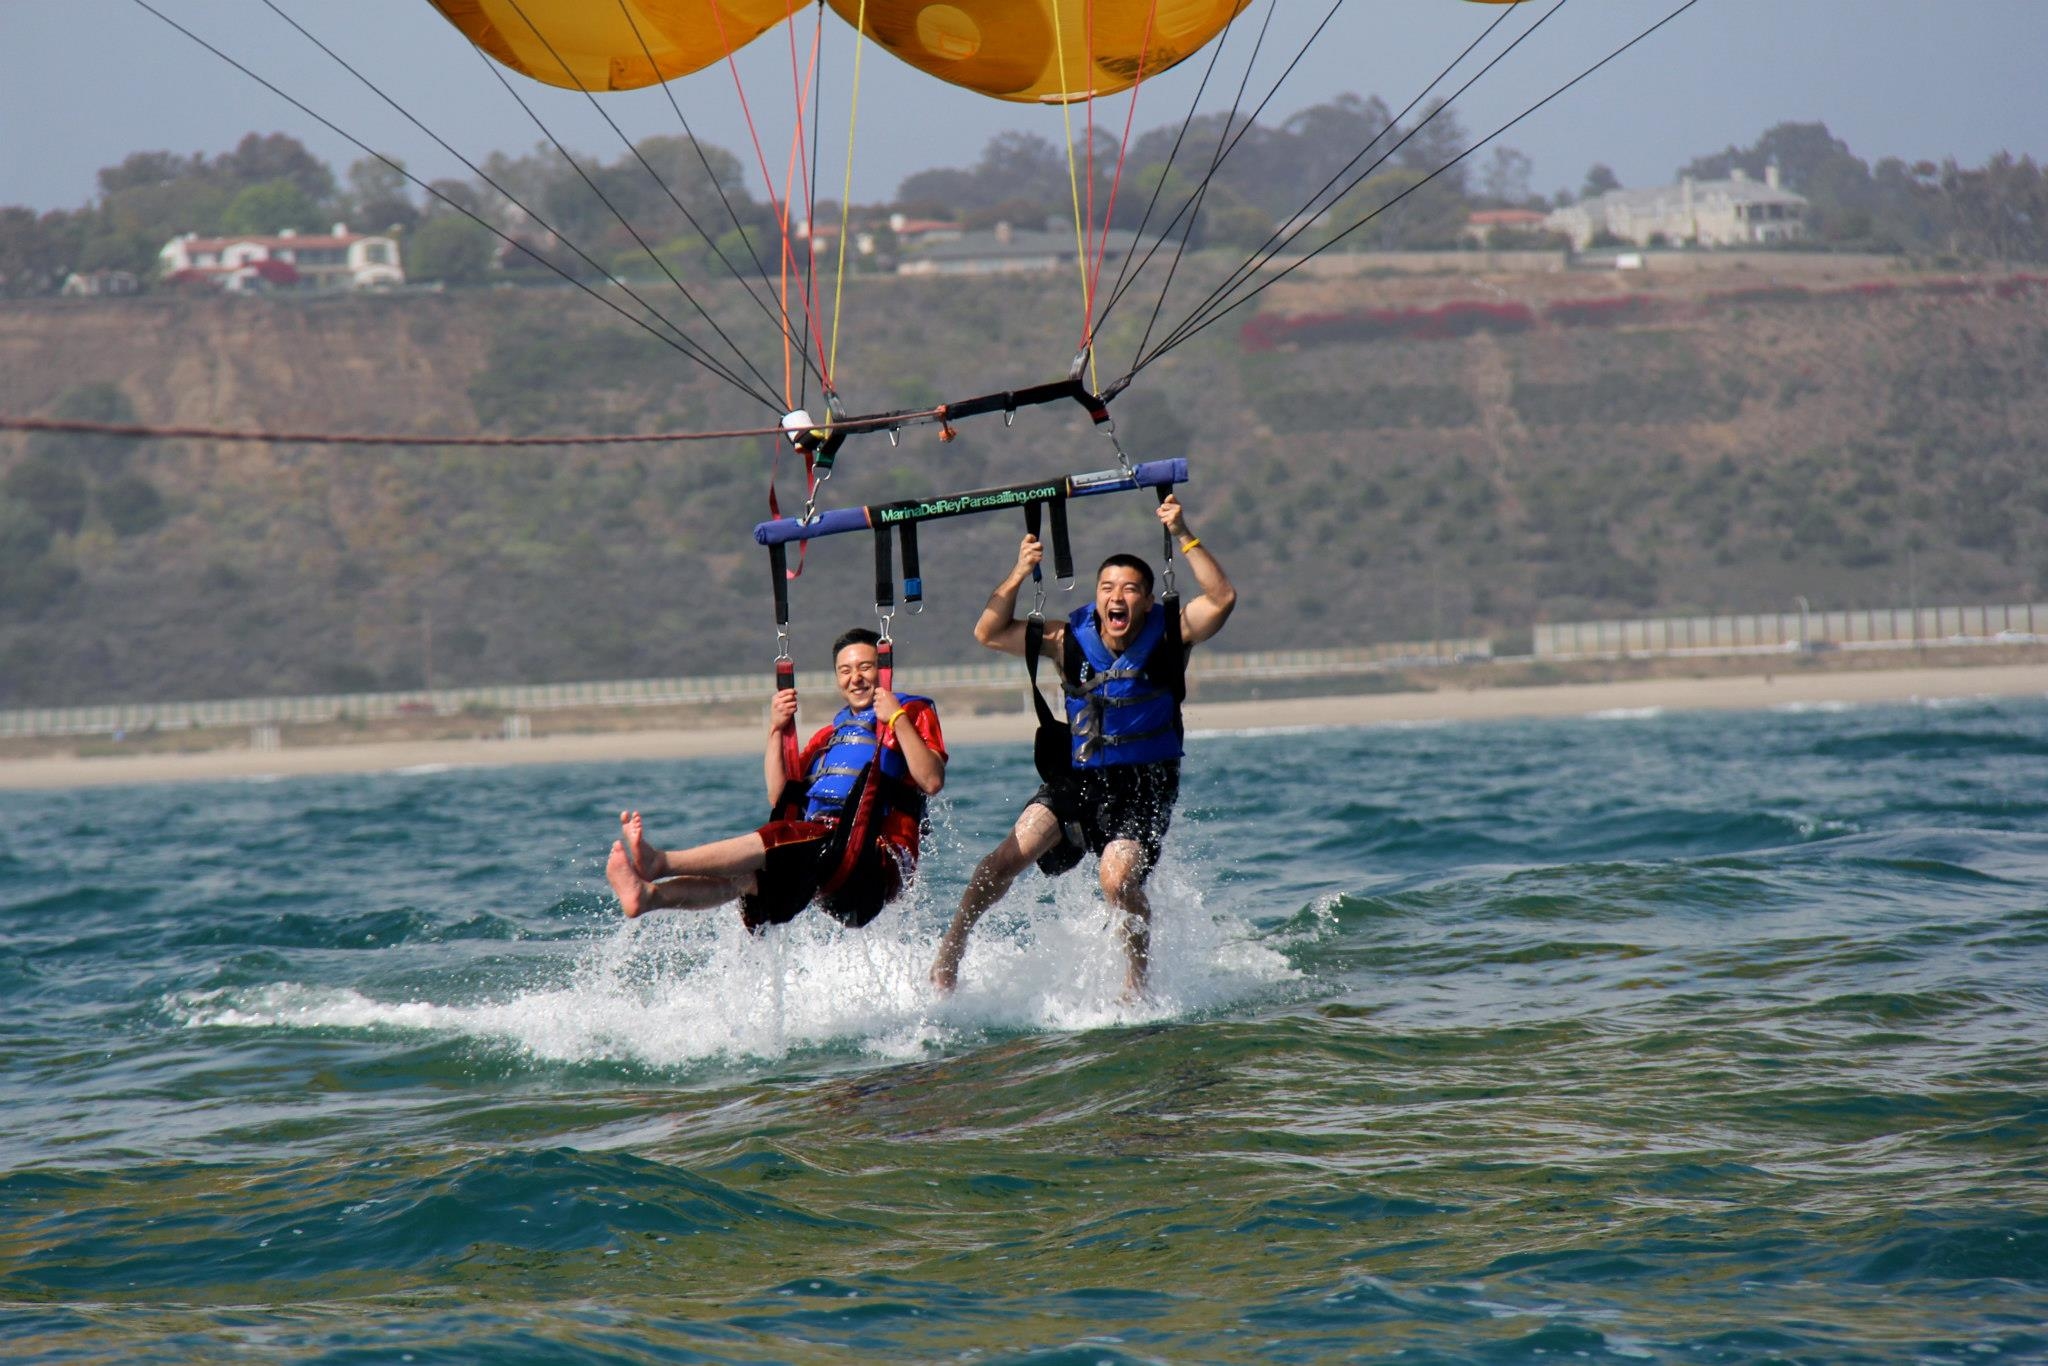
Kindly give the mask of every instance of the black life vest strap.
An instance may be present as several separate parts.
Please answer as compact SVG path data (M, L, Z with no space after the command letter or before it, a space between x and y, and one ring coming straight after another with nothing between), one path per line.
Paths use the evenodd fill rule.
M821 866L825 872L819 883L820 894L835 893L850 877L873 838L878 784L874 780L877 765L871 761L855 780L855 785L847 803L820 851Z
M1034 764L1044 782L1053 782L1072 772L1071 731L1065 722L1054 715L1038 687L1038 665L1043 652L1044 620L1035 615L1027 619L1025 655L1030 682L1030 691L1038 722L1033 744Z

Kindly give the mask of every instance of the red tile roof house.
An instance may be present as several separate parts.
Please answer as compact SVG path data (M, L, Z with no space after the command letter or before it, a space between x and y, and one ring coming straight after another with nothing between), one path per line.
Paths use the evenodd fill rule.
M397 240L389 236L351 233L345 224L336 224L329 234L301 234L289 229L274 235L247 235L212 237L187 234L168 242L159 252L160 273L167 282L200 282L234 292L284 287L330 290L365 289L404 284Z

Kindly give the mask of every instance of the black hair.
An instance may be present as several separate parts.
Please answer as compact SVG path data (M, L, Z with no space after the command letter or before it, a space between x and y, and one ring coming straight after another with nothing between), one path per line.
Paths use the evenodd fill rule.
M862 627L855 627L847 630L838 637L831 646L830 657L835 663L839 653L850 645L859 644L878 647L880 638L874 630Z
M1141 579L1142 589L1148 596L1153 592L1154 578L1153 570L1147 562L1139 557L1128 553L1116 553L1106 558L1098 569L1097 576L1098 583L1103 572L1112 567L1122 567L1131 569L1137 572Z

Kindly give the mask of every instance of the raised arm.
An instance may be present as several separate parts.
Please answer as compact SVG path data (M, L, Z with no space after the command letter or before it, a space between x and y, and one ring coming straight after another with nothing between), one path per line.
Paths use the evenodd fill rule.
M975 639L981 644L1005 653L1021 656L1025 653L1027 621L1015 616L1016 600L1020 588L1043 558L1043 548L1037 537L1026 533L1021 542L1017 562L990 595L974 628ZM1045 650L1055 658L1064 623L1048 623L1045 634Z
M1236 591L1212 550L1189 530L1184 510L1175 496L1170 495L1158 506L1157 513L1168 533L1173 537L1202 591L1200 595L1182 606L1183 640L1190 646L1214 636L1229 618L1236 604Z

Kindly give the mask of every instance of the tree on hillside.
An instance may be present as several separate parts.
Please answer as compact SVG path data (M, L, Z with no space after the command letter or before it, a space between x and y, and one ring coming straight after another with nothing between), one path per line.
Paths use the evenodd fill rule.
M66 272L77 258L78 236L70 215L54 212L38 216L33 210L23 207L0 208L0 295L17 297L47 293L59 287Z
M308 198L296 183L287 178L247 187L236 194L219 216L219 230L226 234L270 235L283 231L316 232L327 226L320 206Z
M360 231L377 232L395 228L402 232L411 230L420 221L421 211L413 201L410 184L404 172L376 157L365 157L351 164L347 172L348 188L343 217Z
M487 278L497 239L485 228L470 219L450 214L423 222L406 240L404 263L408 279L420 282L434 282L459 285L479 283Z
M2008 152L2000 152L1978 170L1963 169L1951 161L1942 165L1936 189L1960 251L1999 260L2048 260L2048 179L2030 156L2016 159Z
M262 135L246 134L233 151L216 158L213 169L228 182L243 187L285 180L294 185L314 205L328 206L335 200L337 188L331 169L294 138L282 133Z
M1497 145L1491 152L1480 173L1481 196L1498 207L1518 207L1527 205L1531 199L1530 182L1533 163L1527 155L1514 148Z
M1432 178L1432 189L1463 199L1469 192L1467 169L1461 158L1469 144L1467 136L1453 109L1444 100L1433 101L1416 124L1395 135L1400 147L1394 158L1399 166Z
M1386 104L1375 96L1366 99L1347 93L1299 112L1282 123L1281 131L1294 142L1289 155L1283 157L1285 171L1297 189L1291 202L1277 207L1281 212L1291 211L1302 203L1306 195L1336 178L1344 181L1358 174L1369 162L1386 153L1392 141L1393 118Z
M1613 170L1604 163L1596 163L1589 167L1578 193L1578 200L1588 200L1621 188L1621 183Z

